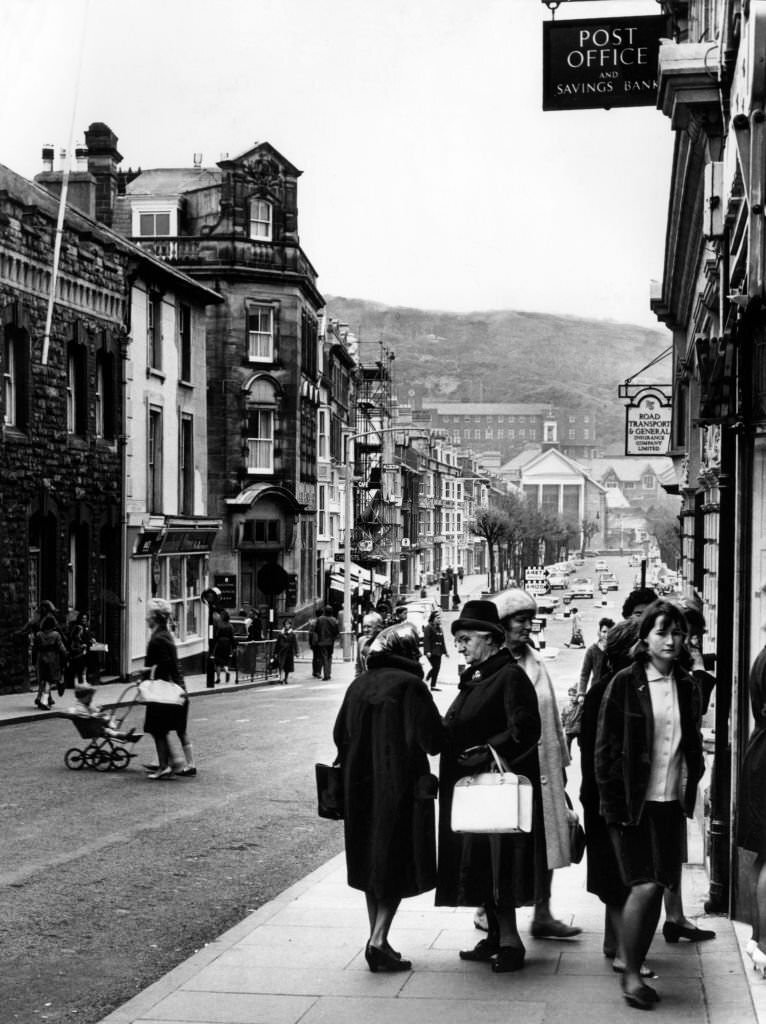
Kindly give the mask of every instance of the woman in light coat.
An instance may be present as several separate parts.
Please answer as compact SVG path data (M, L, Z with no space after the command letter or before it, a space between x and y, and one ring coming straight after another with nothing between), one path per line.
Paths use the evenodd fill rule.
M517 665L527 674L536 692L541 722L541 736L538 746L543 828L537 850L536 863L538 884L531 932L534 938L570 939L580 934L581 929L554 918L550 908L552 870L570 865L570 821L573 814L567 801L565 768L571 763L552 682L543 662L530 643L532 620L538 610L534 597L518 587L504 592L494 599L506 636L506 644Z

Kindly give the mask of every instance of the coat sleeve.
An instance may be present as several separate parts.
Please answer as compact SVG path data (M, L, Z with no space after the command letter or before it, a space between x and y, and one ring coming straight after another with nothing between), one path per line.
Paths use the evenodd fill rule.
M592 646L589 646L586 650L581 669L579 681L579 692L583 693L587 690L587 686L589 678L593 669L593 659Z
M618 676L607 687L599 711L595 747L595 773L599 796L599 812L608 824L630 824L627 800L625 795L624 734L624 684Z
M488 739L488 744L494 747L512 768L512 762L528 753L537 745L541 735L541 723L537 699L533 684L522 670L514 666L508 666L503 693L505 717L505 728Z
M437 754L443 750L446 738L446 732L441 716L425 683L420 681L410 687L410 706L411 736L412 742L427 754Z

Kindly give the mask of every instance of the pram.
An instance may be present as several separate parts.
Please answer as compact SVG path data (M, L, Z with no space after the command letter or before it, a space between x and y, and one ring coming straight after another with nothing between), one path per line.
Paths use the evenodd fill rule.
M124 697L130 690L135 690L135 694L126 706L121 718L112 715L108 718L100 715L87 716L83 714L69 713L65 716L72 721L81 738L88 741L84 747L71 747L64 753L64 760L67 767L73 770L92 768L98 771L120 770L126 768L136 755L131 748L143 735L132 730L127 734L123 733L122 724L139 699L139 692L136 684L131 684L121 694L118 701L119 706L122 711Z

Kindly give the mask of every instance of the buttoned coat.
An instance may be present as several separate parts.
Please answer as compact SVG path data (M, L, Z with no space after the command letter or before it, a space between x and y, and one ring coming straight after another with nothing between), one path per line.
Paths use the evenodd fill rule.
M427 755L439 752L443 737L442 720L417 663L387 652L369 654L366 670L351 683L346 693L333 730L344 781L344 826L348 884L380 899L409 897L433 888L436 882L435 792L422 789L430 770Z
M544 664L535 650L528 646L521 657L515 655L517 663L532 682L537 698L541 723L541 733L537 749L539 768L541 799L545 844L545 855L548 870L567 866L571 863L570 850L569 815L565 788L566 784L565 769L571 761L552 682Z
M480 665L468 667L461 675L458 695L445 716L446 737L440 763L439 860L436 905L476 906L492 898L493 882L489 838L485 835L455 834L451 829L451 815L454 786L459 779L476 773L480 769L464 767L458 760L459 753L473 746L491 744L516 774L526 776L533 783L534 805L539 804L539 779L537 769L536 744L540 735L540 719L534 689L526 675L514 663L508 651L503 649ZM534 825L532 834L500 836L499 890L501 903L520 906L535 899Z
M600 813L608 824L634 825L639 823L646 797L652 765L654 734L654 718L646 671L643 664L637 662L617 673L607 688L599 710L595 752L595 772L599 795ZM701 698L699 689L691 677L676 664L673 673L678 699L681 730L681 753L686 763L686 784L679 800L687 817L692 817L698 783L704 772L701 734L699 729Z

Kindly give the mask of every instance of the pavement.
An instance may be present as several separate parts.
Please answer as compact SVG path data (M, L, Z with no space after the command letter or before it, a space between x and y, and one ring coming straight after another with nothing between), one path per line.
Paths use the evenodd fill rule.
M570 941L533 940L529 934L532 909L519 910L520 929L528 953L523 971L494 976L487 965L460 962L457 951L474 945L481 934L474 930L472 910L433 907L433 892L402 902L391 932L392 944L414 963L411 972L370 974L363 956L368 926L363 894L346 886L344 855L334 858L268 902L102 1020L100 1024L360 1024L459 1024L478 1019L484 1024L561 1024L575 1013L583 1013L590 1024L604 1024L636 1019L638 1011L625 1005L610 961L602 956L603 906L585 888L585 862L555 872L552 905L557 916L582 928L582 936ZM720 916L705 918L703 907L709 888L698 824L691 822L689 840L690 863L684 869L684 903L687 915L717 932L715 941L668 945L658 933L648 954L662 1000L652 1012L656 1024L680 1020L718 1024L766 1024L766 981L752 971L743 949L751 929ZM57 714L34 709L31 694L0 695L0 725L17 724ZM456 674L453 660L441 682L437 703L444 711L455 696ZM186 679L192 699L212 699L235 686L206 689L203 675ZM104 705L133 697L122 683L99 685L97 700ZM340 662L334 670L334 679L351 681L353 664ZM569 778L569 793L577 793L579 773L576 757ZM290 685L299 685L306 669L299 664ZM235 688L269 685L265 680L246 681ZM481 577L476 577L476 592L464 595L480 597ZM556 656L551 654L550 673L556 678ZM326 821L322 826L338 830L343 824ZM60 703L65 708L72 694L67 693Z

